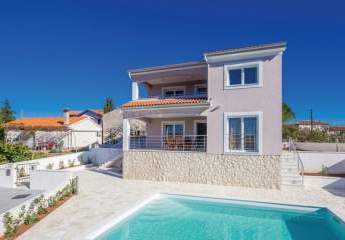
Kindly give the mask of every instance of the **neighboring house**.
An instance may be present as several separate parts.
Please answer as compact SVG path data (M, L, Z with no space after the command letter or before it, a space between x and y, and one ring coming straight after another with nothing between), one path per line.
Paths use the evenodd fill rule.
M117 143L117 142L122 140L122 127L123 119L122 115L123 115L122 111L120 108L116 108L118 109L115 109L110 112L104 114L102 119L103 123L103 142L107 144L108 143ZM145 135L146 129L146 123L143 121L135 119L131 119L130 121L131 129L131 136L140 136Z
M124 152L123 173L125 178L186 182L208 183L277 188L280 184L280 160L282 141L282 56L286 46L285 42L204 53L204 59L200 61L130 70L129 75L132 82L132 101L126 103L122 106L123 114L123 148ZM130 136L130 119L139 119L147 123L147 136ZM146 98L140 98L139 84L147 89Z
M331 134L345 135L345 126L330 126L328 130Z
M71 117L75 117L86 116L95 121L96 123L101 125L102 121L102 118L104 114L103 110L99 109L89 109L81 111L79 110L70 110L70 115Z
M101 143L101 126L97 124L90 118L86 116L70 117L69 111L67 109L64 113L64 117L46 117L22 118L9 122L5 125L6 133L6 141L16 143L20 142L33 149L43 149L47 150L52 149L75 149L85 147L97 143Z
M310 129L317 130L321 130L328 131L328 130L330 126L327 122L323 122L318 120L312 120L314 121L308 120L300 120L302 121L298 121L295 125L301 130L312 130Z

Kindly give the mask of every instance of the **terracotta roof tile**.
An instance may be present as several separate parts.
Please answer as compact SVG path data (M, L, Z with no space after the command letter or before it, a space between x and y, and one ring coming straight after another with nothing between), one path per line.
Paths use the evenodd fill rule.
M82 114L87 111L91 111L97 114L101 115L105 114L104 113L103 109L88 109L84 110L70 110L69 112L70 116L79 116L77 115Z
M205 97L201 97L199 98L177 98L157 99L147 99L131 101L126 103L122 105L123 108L140 107L153 106L182 104L190 104L207 103L207 98Z
M29 128L37 129L44 128L64 128L64 117L36 117L34 118L25 118L17 119L9 122L4 125L8 128L16 128L20 129ZM85 118L86 117L83 116L79 117L71 117L69 121L71 125L72 124L75 123Z

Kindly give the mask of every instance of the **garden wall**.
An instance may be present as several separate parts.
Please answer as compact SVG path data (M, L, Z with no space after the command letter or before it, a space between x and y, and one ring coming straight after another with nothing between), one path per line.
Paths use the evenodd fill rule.
M70 162L74 162L74 165L79 165L85 162L85 164L88 160L86 152L79 152L75 153L72 153L60 155L49 157L32 160L30 160L22 162L18 162L19 164L23 163L27 164L32 163L38 163L37 169L47 169L48 165L52 164L52 170L55 170L60 168L60 162L63 162L64 167L68 167Z
M280 188L281 175L280 174L280 156L261 156L239 155L232 155L185 152L159 151L141 151L133 150L124 152L123 165L123 176L127 179L133 179L159 181L184 182L193 183L225 185L264 188Z
M304 151L308 151L327 152L345 152L345 143L322 143L304 142L297 142L295 143L298 150Z
M57 171L37 170L33 175L33 179L35 182L32 188L36 188L44 190L43 194L45 198L50 198L48 197L53 196L60 190L69 183L73 176L72 172L62 171ZM31 198L5 212L9 212L13 215L18 215L22 206L26 206L28 207L34 198ZM0 237L4 233L5 229L3 223L3 217L5 213L0 214ZM61 181L58 184L57 181Z
M13 164L5 164L0 166L0 187L8 188L12 188L15 187L16 173L15 169Z
M323 166L328 168L327 169L328 173L333 174L345 174L345 152L341 153L331 152L299 152L299 154L303 163L305 172L308 173L320 173L322 169Z

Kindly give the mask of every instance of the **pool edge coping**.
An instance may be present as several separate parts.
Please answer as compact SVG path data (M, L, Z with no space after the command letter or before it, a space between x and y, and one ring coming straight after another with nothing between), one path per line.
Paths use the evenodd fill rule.
M95 230L89 232L85 239L88 240L94 240L98 237L112 228L136 212L144 207L151 202L155 200L163 197L167 197L181 199L189 199L203 201L223 203L234 203L247 205L251 206L270 207L281 209L294 210L307 211L311 211L319 209L326 209L333 215L345 224L341 217L334 213L330 208L317 206L312 206L292 204L285 203L269 202L231 198L225 198L195 195L172 193L160 192L162 193L156 193L142 201L138 204L116 217L112 220L107 221L103 226L96 229L97 226L95 226Z

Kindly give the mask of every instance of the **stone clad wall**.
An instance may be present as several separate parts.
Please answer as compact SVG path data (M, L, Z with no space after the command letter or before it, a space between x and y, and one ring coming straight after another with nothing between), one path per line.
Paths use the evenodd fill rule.
M201 153L163 151L142 151L134 150L124 152L123 165L123 176L127 179L180 182L238 186L262 188L280 188L281 175L280 174L280 156L248 156Z

